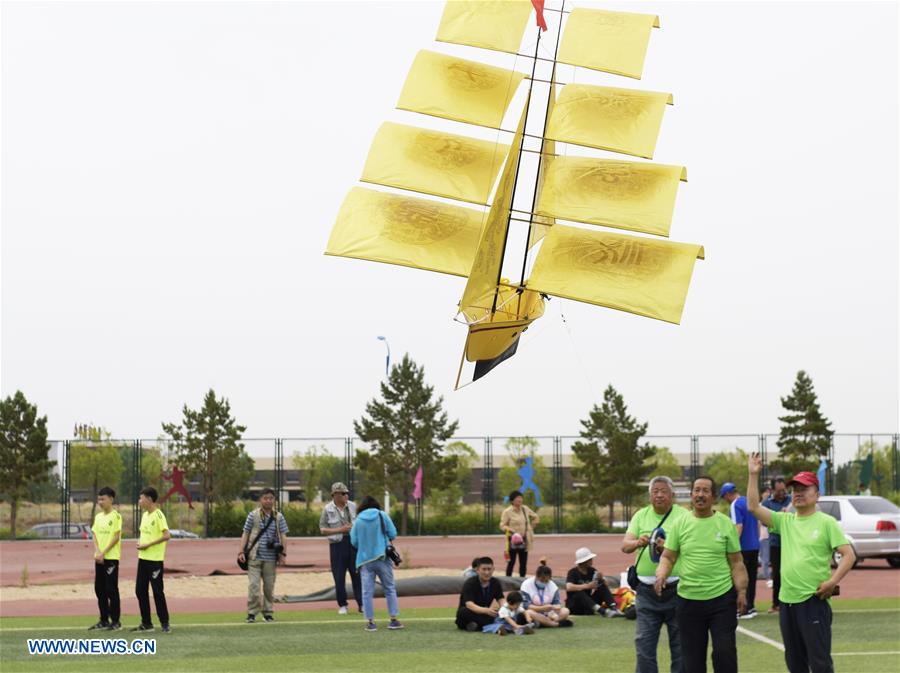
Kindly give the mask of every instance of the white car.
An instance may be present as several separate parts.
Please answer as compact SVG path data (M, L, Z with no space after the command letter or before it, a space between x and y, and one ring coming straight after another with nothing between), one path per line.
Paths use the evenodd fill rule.
M818 503L819 510L837 519L843 531L848 538L859 561L869 558L885 558L891 567L900 568L900 508L881 496L845 496L829 495L820 497Z

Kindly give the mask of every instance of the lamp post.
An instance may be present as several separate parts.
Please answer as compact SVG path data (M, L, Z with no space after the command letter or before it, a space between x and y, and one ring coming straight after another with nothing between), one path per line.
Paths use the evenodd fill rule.
M390 509L390 494L387 485L387 468L386 464L384 469L385 473L384 511L389 513ZM389 376L390 358L390 349L388 341L385 336L378 336L377 339L384 342L387 351L386 355L385 376Z
M385 374L387 377L389 373L390 361L390 349L389 344L385 336L378 336L377 339L385 343L387 353L386 354L386 359Z

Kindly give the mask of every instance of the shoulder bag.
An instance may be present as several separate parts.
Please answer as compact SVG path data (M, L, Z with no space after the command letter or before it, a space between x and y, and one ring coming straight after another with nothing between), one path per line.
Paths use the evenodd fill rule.
M241 569L245 571L248 569L249 559L249 554L253 547L258 543L260 538L266 531L269 526L277 515L274 511L273 515L269 517L266 523L257 535L251 544L245 547L244 552L244 559L243 563L240 559L237 560L237 564Z
M638 577L636 567L647 547L643 547L634 564L628 567L627 572L627 582L630 588L636 591L641 583ZM658 525L657 528L661 527L676 505L674 503L672 507L661 520Z

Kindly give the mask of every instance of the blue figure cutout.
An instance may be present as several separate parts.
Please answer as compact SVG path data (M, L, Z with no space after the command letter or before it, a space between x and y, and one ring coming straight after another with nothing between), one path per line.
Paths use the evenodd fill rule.
M519 489L524 495L528 490L532 490L535 496L535 503L538 508L542 506L539 488L533 481L534 475L533 457L529 456L525 458L525 463L516 471L523 481Z

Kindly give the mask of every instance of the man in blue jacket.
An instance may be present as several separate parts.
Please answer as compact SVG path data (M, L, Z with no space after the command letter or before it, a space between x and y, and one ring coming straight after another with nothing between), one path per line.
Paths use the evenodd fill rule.
M748 585L746 599L746 611L738 617L744 619L750 619L755 617L757 613L755 606L755 595L759 561L759 523L755 516L749 511L746 497L740 495L734 483L728 482L722 485L720 492L720 497L730 504L731 518L736 527L740 540L741 552L748 576Z
M397 530L389 515L381 511L381 506L373 496L366 496L360 504L350 532L350 544L356 548L356 565L360 572L362 587L363 610L367 621L366 632L378 631L374 619L374 596L375 576L379 578L384 592L390 617L388 629L393 630L405 628L398 619L399 607L393 573L393 565L391 560L387 558L386 548L397 535Z

